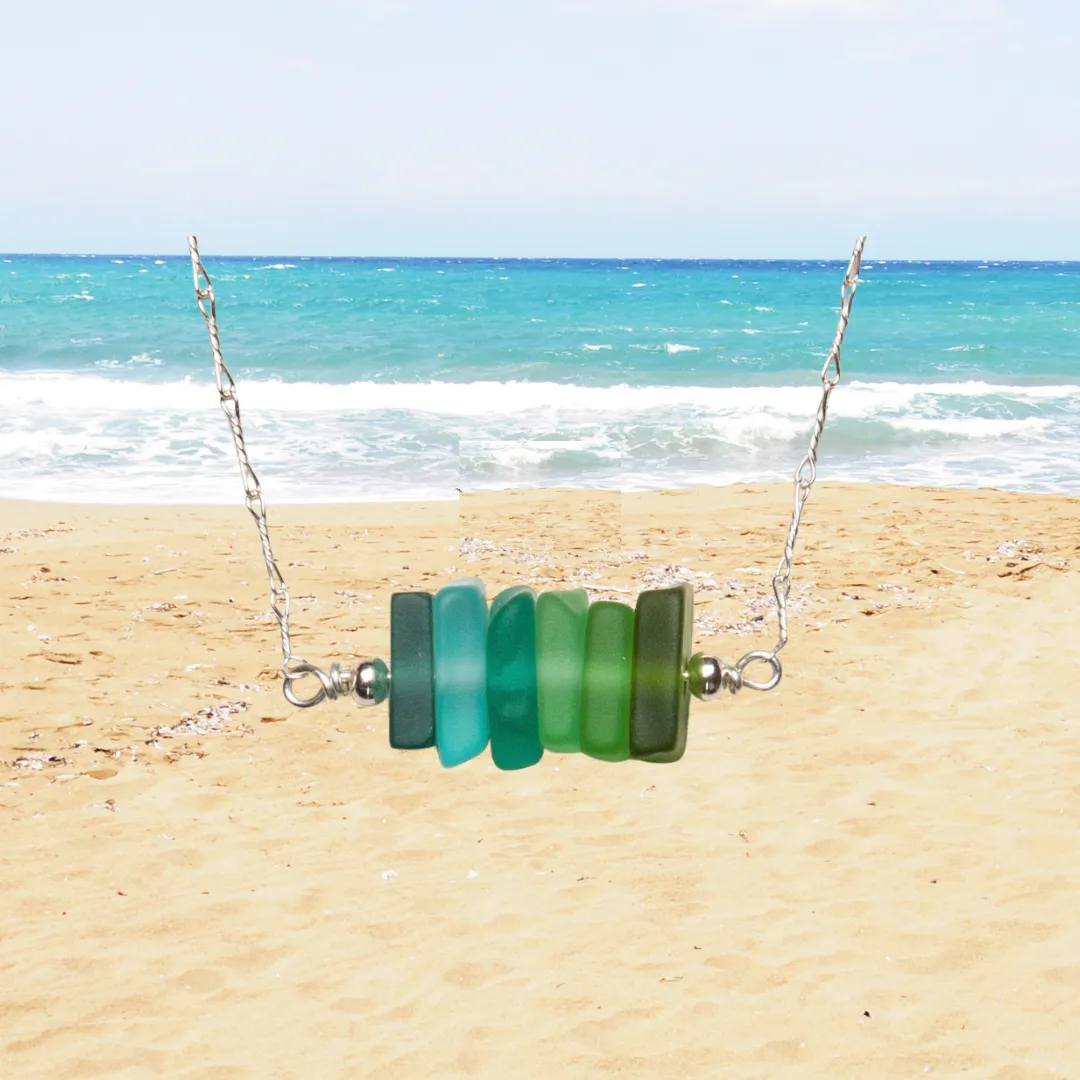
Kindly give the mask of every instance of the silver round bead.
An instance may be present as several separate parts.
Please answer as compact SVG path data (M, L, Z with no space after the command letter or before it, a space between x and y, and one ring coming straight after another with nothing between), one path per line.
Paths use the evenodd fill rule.
M713 701L722 691L724 684L723 676L724 666L717 658L698 653L691 657L688 664L688 676L691 693L701 701Z
M357 663L351 695L354 701L363 706L371 706L381 704L388 696L390 675L386 663L380 659L365 659Z

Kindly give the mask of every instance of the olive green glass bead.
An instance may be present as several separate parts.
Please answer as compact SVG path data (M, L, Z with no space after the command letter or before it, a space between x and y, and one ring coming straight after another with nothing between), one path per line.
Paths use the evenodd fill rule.
M581 744L583 752L595 758L610 761L622 761L630 756L629 733L632 681L635 611L626 605L614 602L598 601L589 608L588 615L583 682Z
M692 643L693 593L689 584L682 583L673 587L643 592L638 598L635 614L633 679L630 716L630 755L634 758L655 762L674 762L685 752L689 711L690 689L686 673Z
M546 750L561 753L581 752L582 695L588 600L585 589L541 593L536 602L536 632L539 732L541 743Z
M490 608L487 641L487 699L492 759L499 769L514 770L536 765L544 753L539 736L538 717L536 642L536 600L534 591L527 586L515 586L497 595Z

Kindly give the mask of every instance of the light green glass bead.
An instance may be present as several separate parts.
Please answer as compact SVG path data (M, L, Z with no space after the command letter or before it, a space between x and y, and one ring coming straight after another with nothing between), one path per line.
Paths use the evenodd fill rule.
M594 758L611 761L621 761L629 758L629 729L632 682L635 611L624 604L599 600L591 606L588 613L583 685L581 743L583 751Z
M536 621L539 737L544 748L553 752L572 753L581 751L581 717L588 597L584 589L541 593L536 602Z

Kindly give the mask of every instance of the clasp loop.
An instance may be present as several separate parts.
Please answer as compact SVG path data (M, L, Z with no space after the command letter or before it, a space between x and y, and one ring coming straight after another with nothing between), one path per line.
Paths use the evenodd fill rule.
M753 651L745 655L737 661L735 668L741 679L741 686L758 691L769 691L773 689L780 683L782 676L782 667L779 659L774 653L766 651ZM753 662L766 662L772 667L772 676L767 682L763 683L756 682L746 678L743 673L746 667Z
M310 662L297 660L292 670L283 670L284 682L283 691L286 698L291 704L301 708L308 708L319 704L325 700L332 700L349 695L355 686L357 670L353 665L345 665L335 662L331 664L329 672L324 671ZM292 688L293 682L310 675L314 675L320 683L320 688L310 698L300 698Z
M283 671L284 684L283 689L284 696L293 705L300 708L309 708L320 704L326 697L325 675L314 665L305 661L300 661L292 671ZM319 683L319 689L309 698L298 697L291 684L309 675L315 675Z

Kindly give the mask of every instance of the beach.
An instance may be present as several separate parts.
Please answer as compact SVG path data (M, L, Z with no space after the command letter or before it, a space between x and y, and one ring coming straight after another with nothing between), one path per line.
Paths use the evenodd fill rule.
M296 710L281 696L280 647L255 525L242 506L137 506L0 501L0 828L0 1059L5 1080L92 1078L732 1077L805 1078L964 1076L1022 1080L1074 1077L1080 1060L1077 816L1080 812L1080 499L1063 495L820 481L812 490L796 549L783 680L778 690L692 703L687 754L673 765L547 754L532 770L499 773L488 754L446 771L434 752L389 749L386 705L364 710L347 700ZM730 661L777 641L770 586L791 517L791 484L760 483L670 492L528 490L480 492L445 501L269 507L270 535L291 596L294 652L316 664L389 654L389 595L480 575L491 597L507 585L589 589L591 596L631 600L639 590L681 579L695 582L695 646Z

